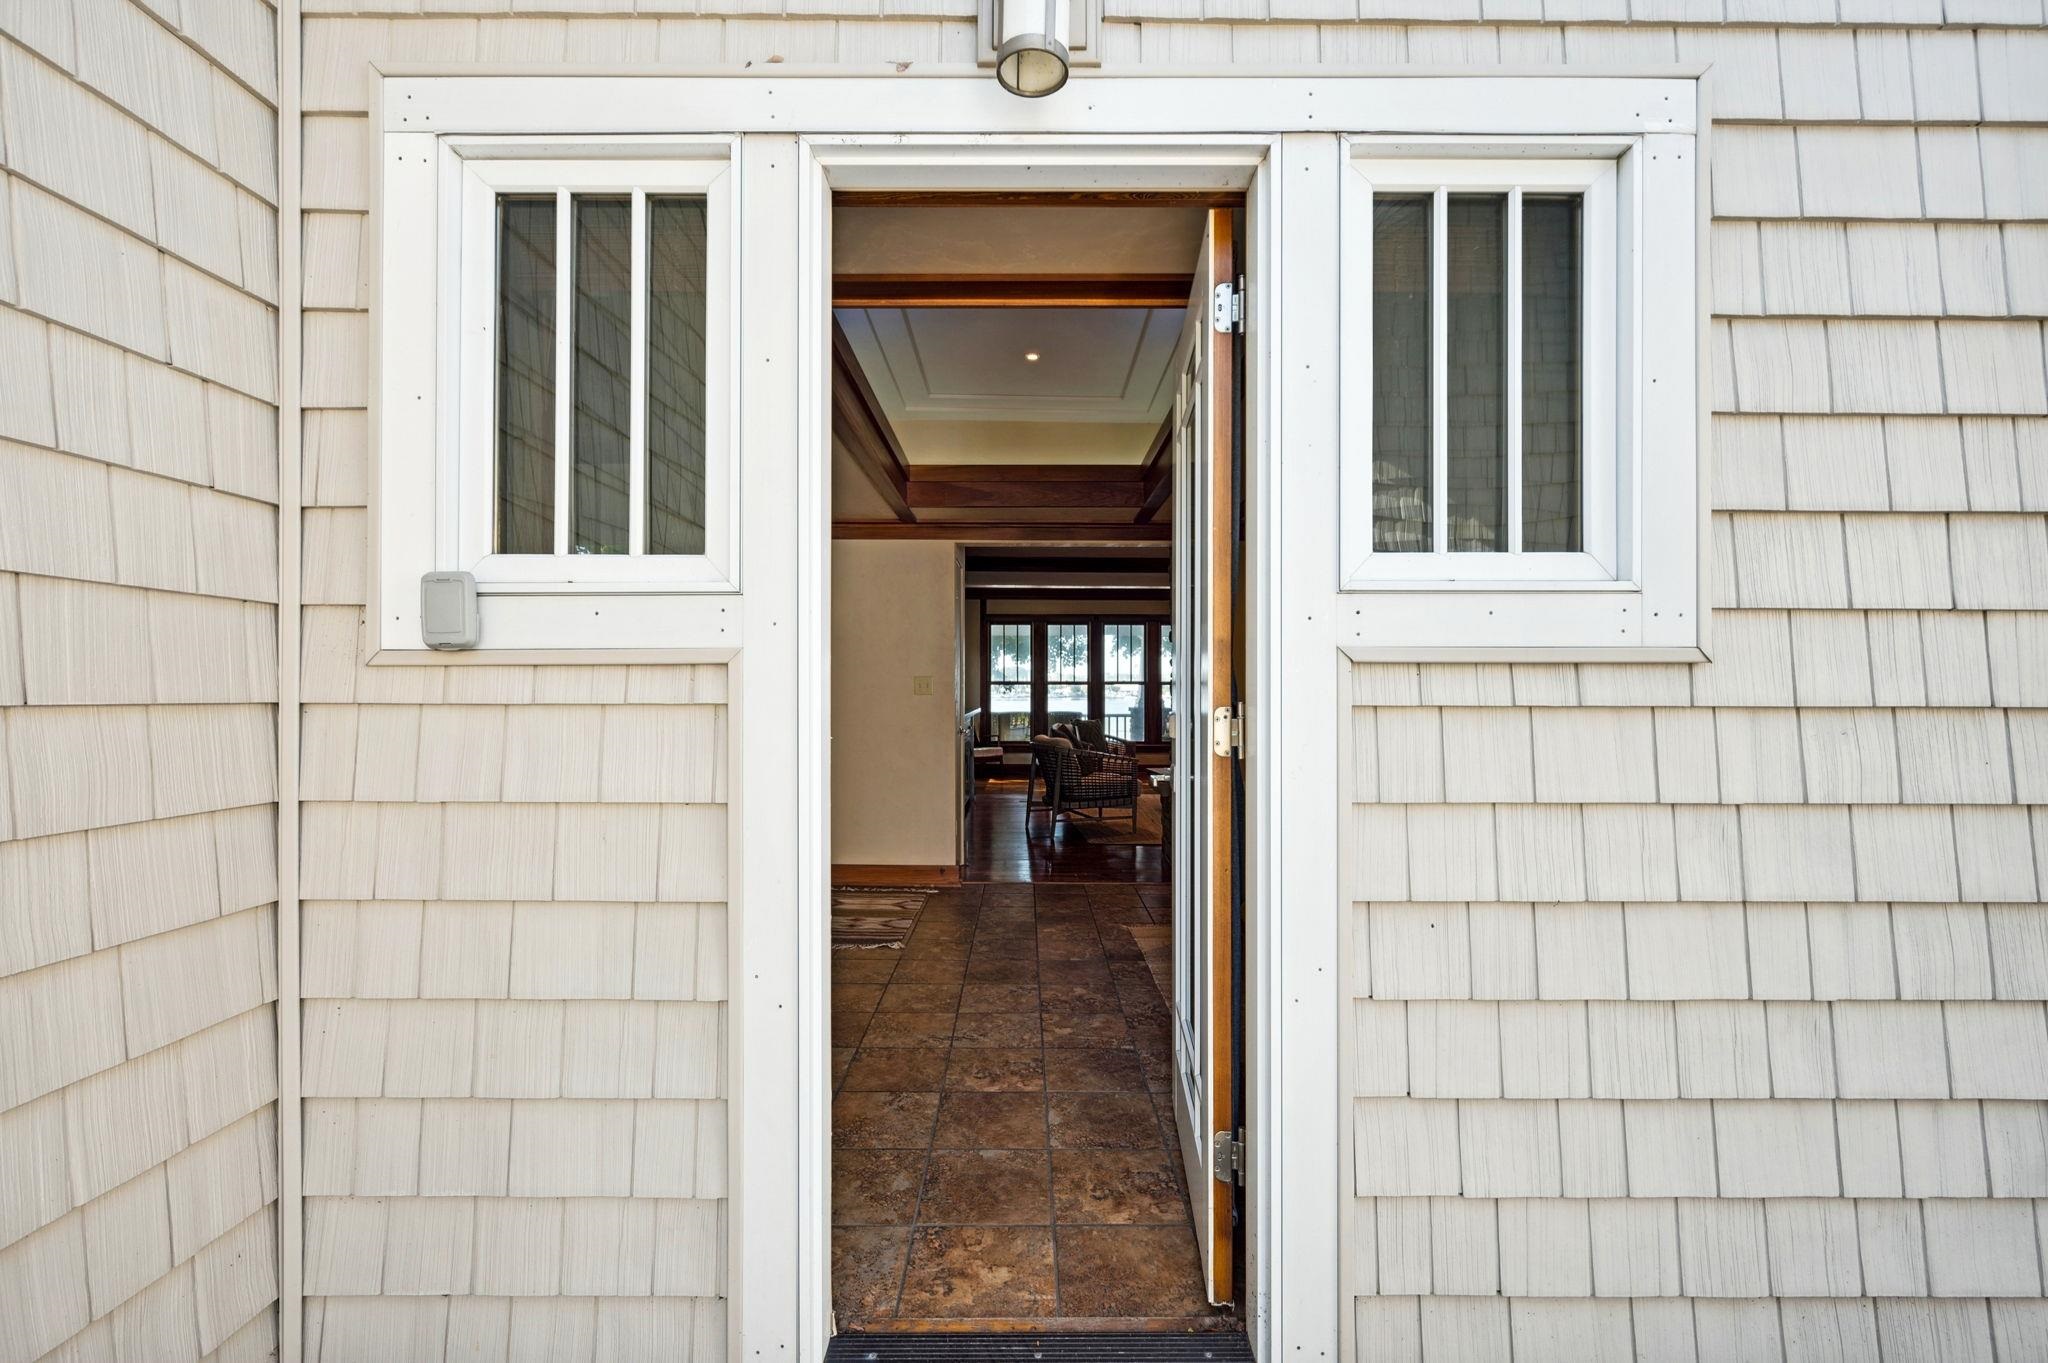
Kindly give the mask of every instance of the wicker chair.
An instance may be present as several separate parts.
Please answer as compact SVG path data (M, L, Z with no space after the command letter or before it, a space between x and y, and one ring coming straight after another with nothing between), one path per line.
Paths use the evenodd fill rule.
M1088 750L1113 754L1126 757L1131 755L1131 745L1122 740L1106 737L1102 723L1092 720L1076 720L1073 725L1079 739L1078 746Z
M1033 740L1033 773L1027 804L1027 828L1031 812L1043 808L1049 815L1049 829L1062 816L1086 810L1098 821L1114 810L1124 810L1135 827L1141 784L1134 761L1121 755L1080 749L1054 738L1039 737ZM1037 794L1042 781L1044 795Z

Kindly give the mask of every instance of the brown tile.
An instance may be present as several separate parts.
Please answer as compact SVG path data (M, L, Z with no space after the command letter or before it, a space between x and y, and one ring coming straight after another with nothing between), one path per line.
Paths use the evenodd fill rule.
M963 1049L952 1052L945 1079L945 1089L987 1092L1037 1092L1043 1090L1044 1078L1042 1054L1039 1050Z
M993 1013L960 1014L955 1027L952 1044L957 1048L1031 1048L1041 1045L1039 1015L1035 1012L1013 1013Z
M1058 1231L1058 1311L1064 1315L1106 1317L1180 1317L1213 1315L1206 1299L1199 1256L1191 1228L1184 1223L1177 1226L1062 1227Z
M969 983L961 990L958 1007L962 1013L1030 1011L1039 1008L1039 990L1030 984Z
M1104 955L1102 945L1093 927L1043 930L1039 933L1038 954L1041 963L1068 961L1101 962Z
M919 1225L960 1224L1046 1224L1051 1220L1047 1155L1043 1150L935 1150L928 1159L917 1215Z
M870 983L851 983L835 982L831 988L830 1003L834 1010L863 1011L874 1011L885 991L882 985Z
M1040 1007L1047 1012L1098 1014L1115 1012L1121 1009L1115 989L1098 984L1045 983L1040 988Z
M832 1207L834 1225L908 1225L913 1220L926 1157L924 1150L838 1150L833 1157Z
M843 1092L834 1100L832 1118L833 1145L841 1149L920 1149L928 1146L940 1096L935 1092Z
M833 1304L842 1329L863 1319L888 1319L895 1314L896 1299L902 1280L910 1232L908 1227L862 1227L835 1228L831 1238Z
M914 960L906 959L898 965L891 980L896 981L935 983L959 983L965 974L965 961L949 959L919 958Z
M943 1086L948 1052L944 1046L932 1047L891 1047L863 1048L855 1053L842 1087L847 1091L889 1091L936 1090Z
M959 1006L961 988L958 984L903 981L890 984L879 996L879 1009L890 1012L913 1011L953 1011Z
M946 1044L952 1036L955 1015L950 1011L876 1013L869 1024L862 1043L865 1048L914 1046L920 1047Z
M969 1149L1044 1149L1047 1143L1046 1100L1037 1092L1020 1093L952 1091L942 1094L933 1141L934 1148Z
M1054 1260L1051 1228L963 1226L920 1228L914 1232L899 1312L903 1318L1030 1317L1050 1315L1054 1304Z
M964 977L969 983L1035 984L1039 977L1035 961L1030 959L997 957L985 958L978 957L968 963Z
M863 1010L834 1009L831 1015L831 1041L834 1046L850 1047L857 1046L862 1040L874 1014Z
M1100 959L1086 960L1064 960L1046 959L1039 964L1038 977L1044 984L1056 983L1110 985L1111 978L1107 966Z
M842 1084L848 1072L855 1053L852 1047L832 1047L832 1061L833 1083L835 1088Z
M1130 1044L1130 1030L1122 1013L1049 1013L1043 1014L1044 1044L1050 1047L1078 1048L1091 1047L1122 1047ZM869 1028L872 1037L882 1015L878 1015L878 1021Z
M1151 1100L1143 1094L1119 1093L1054 1093L1048 1099L1051 1144L1058 1149L1157 1149L1164 1144Z
M1054 1091L1112 1092L1144 1093L1146 1086L1138 1055L1129 1049L1048 1049L1044 1056L1047 1089Z
M833 953L832 974L835 983L880 983L889 980L898 963L900 952L885 950L838 950Z
M1053 1154L1053 1187L1056 1219L1062 1223L1136 1225L1186 1225L1188 1212L1181 1188L1177 1153L1156 1149L1152 1150L1062 1150Z

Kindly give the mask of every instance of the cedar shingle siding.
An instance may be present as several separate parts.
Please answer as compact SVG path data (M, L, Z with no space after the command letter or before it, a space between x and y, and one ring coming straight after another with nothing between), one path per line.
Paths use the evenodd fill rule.
M2040 1250L2048 1173L2048 876L2035 804L2048 802L2048 43L2041 0L1111 0L1100 38L1107 66L1609 66L1712 62L1712 665L1357 665L1352 674L1349 1233L1344 1262L1356 1357L1963 1357L2048 1355ZM0 1356L265 1357L275 1337L276 91L274 13L262 0L0 0L0 1298ZM972 61L972 5L923 0L788 16L756 0L716 8L453 0L306 0L304 7L303 931L307 1354L318 1359L505 1357L514 1337L553 1357L724 1356L727 684L723 667L362 666L369 372L367 63L896 64Z
M263 1359L276 1340L276 873L277 317L274 12L258 0L141 6L128 0L23 0L0 6L0 123L5 145L0 236L0 790L0 1359L33 1359L69 1343L77 1357Z

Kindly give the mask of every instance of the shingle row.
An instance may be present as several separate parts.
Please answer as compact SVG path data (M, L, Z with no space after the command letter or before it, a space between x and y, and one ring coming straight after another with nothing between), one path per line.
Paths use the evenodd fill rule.
M513 1341L545 1340L553 1363L717 1363L727 1357L725 1301L716 1298L644 1297L312 1297L307 1300L306 1358L321 1363L354 1363L361 1359L410 1357L471 1359L492 1363L523 1357Z
M722 1292L725 1232L724 1205L712 1200L640 1198L308 1198L306 1208L306 1289L309 1295L643 1296L710 1297Z
M2048 1308L2030 1299L1790 1298L1782 1300L1643 1298L1631 1300L1401 1296L1360 1296L1351 1313L1359 1358L1431 1359L1432 1363L1513 1356L1522 1363L1580 1363L1587 1359L1654 1359L1680 1363L1707 1363L1727 1359L1767 1359L1793 1363L1823 1363L1842 1358L1939 1358L1968 1363L2037 1356L2048 1350Z
M1786 510L1804 511L2009 512L2048 510L2048 420L2031 417L1991 417L1815 415L1723 415L1713 418L1713 504L1717 511Z
M554 1098L713 1098L722 1096L726 1058L724 1005L714 1002L421 1000L308 1000L304 1007L303 1090L314 1097Z
M2033 848L2042 810L2027 807L1894 805L1417 805L1355 805L1351 822L1351 898L1415 901L1643 901L2040 902L2048 899L2048 884L2038 879Z
M725 899L727 874L726 808L715 804L620 805L307 803L302 808L302 893L309 899L437 899L709 902Z
M1434 1000L1866 1000L2048 1000L2048 908L2038 904L1912 903L1520 903L1428 904L1373 902L1351 911L1352 985L1359 998Z
M2048 614L2004 611L1746 610L1723 608L1713 614L1708 664L1455 664L1357 663L1351 670L1353 699L1359 706L1864 707L2048 707Z
M562 1100L320 1099L307 1103L305 1187L309 1197L597 1197L714 1198L723 1197L727 1116L722 1100L577 1101Z
M722 803L726 797L726 717L723 705L461 705L443 704L350 707L318 705L304 709L304 798L316 800L482 802Z

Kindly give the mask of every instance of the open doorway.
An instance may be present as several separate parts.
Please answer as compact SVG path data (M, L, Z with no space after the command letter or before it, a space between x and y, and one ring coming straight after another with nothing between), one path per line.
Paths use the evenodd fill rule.
M1230 739L1240 512L1232 295L1243 214L1214 196L889 194L840 196L834 211L833 511L833 1299L839 1331L1241 1331L1236 1165L1242 1134L1237 755Z

